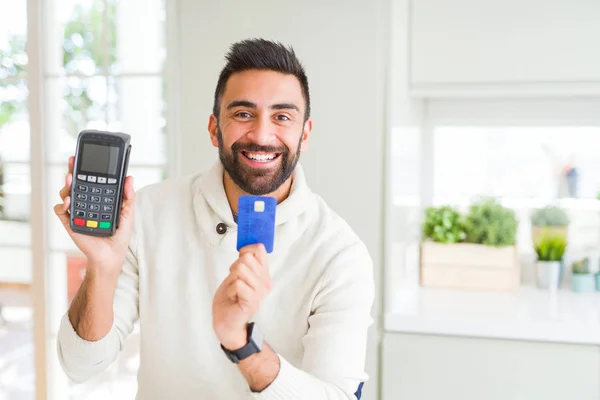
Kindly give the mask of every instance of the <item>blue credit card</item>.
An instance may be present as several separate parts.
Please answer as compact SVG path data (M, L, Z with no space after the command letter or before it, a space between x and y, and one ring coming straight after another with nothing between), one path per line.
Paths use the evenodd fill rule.
M244 246L258 243L262 243L265 247L268 253L273 252L275 224L276 207L277 203L275 197L263 196L256 196L244 195L239 197L237 222L238 226L237 247L238 252Z

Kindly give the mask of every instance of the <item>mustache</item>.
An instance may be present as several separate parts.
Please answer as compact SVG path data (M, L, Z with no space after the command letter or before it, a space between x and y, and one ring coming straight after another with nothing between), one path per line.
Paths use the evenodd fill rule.
M257 152L276 153L280 153L284 154L288 152L287 147L283 146L279 147L271 146L263 146L253 143L234 143L231 148L233 152L240 152L244 151L249 152Z

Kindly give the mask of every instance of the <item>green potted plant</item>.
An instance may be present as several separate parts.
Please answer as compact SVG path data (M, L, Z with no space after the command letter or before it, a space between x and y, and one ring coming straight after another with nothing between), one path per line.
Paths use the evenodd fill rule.
M567 240L565 235L548 232L544 232L534 244L534 248L537 256L536 267L536 279L538 287L551 290L558 290L561 284L563 272L563 259L567 244Z
M421 284L425 286L462 289L487 290L516 290L520 282L520 272L519 257L516 245L516 234L518 223L513 211L500 205L494 198L483 198L471 205L467 214L463 216L455 209L449 206L426 209L423 227L423 241L421 245Z
M460 213L453 207L446 205L439 207L428 207L425 211L425 218L423 224L423 236L427 239L440 243L458 243L464 241L466 234L463 223L463 219Z
M514 246L516 242L516 236L518 224L514 211L499 204L496 199L490 197L486 197L479 200L470 206L470 210L465 219L465 226L467 233L467 242L499 247L510 246Z
M584 259L576 261L572 263L572 287L573 291L578 292L589 292L595 290L595 283L594 274L590 273L589 268L589 258L584 258Z
M568 238L568 232L569 218L565 210L556 206L548 206L536 209L535 209L531 216L532 232L532 239L533 243L537 242L543 233L561 234Z

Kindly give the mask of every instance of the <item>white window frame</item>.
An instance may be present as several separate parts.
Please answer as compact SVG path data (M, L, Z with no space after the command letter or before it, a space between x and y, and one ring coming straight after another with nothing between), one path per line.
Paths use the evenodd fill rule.
M397 243L392 230L398 228L394 219L397 212L414 207L419 208L421 217L414 224L421 224L424 209L434 203L434 133L436 126L495 126L499 127L506 126L600 126L600 96L560 97L546 97L536 96L522 97L515 95L499 98L490 97L448 98L431 98L414 100L406 103L414 114L414 124L410 124L409 128L415 128L419 135L419 148L418 167L419 181L418 196L414 199L406 199L403 204L396 204L393 193L388 189L386 195L387 218L385 239L387 247L386 254L385 273L387 277L384 287L384 313L394 309L394 302L399 294L400 286L403 290L413 287L416 272L412 267L418 257L418 247L419 237L406 237L402 241L404 247L396 254L391 251ZM386 163L386 174L391 175L391 160ZM388 186L392 186L391 176L387 176ZM420 231L411 225L409 231ZM386 156L391 159L395 156L390 153ZM406 110L402 110L402 115L406 114Z
M592 125L600 126L600 115L597 111L600 107L600 97L579 97L577 98L523 98L491 99L487 98L475 99L438 99L424 101L424 117L421 128L421 147L420 168L422 172L421 179L420 204L429 205L433 204L434 184L434 131L437 126L535 126L588 126Z
M28 87L29 93L28 104L30 123L31 215L30 222L37 229L32 229L31 246L33 265L32 297L34 316L34 333L36 392L36 400L65 398L66 393L61 392L61 386L56 381L62 379L54 374L48 364L54 364L52 368L58 368L56 349L50 345L51 327L55 327L59 323L49 309L47 300L52 291L47 272L49 252L48 244L47 221L54 216L49 214L47 203L45 185L48 178L48 169L55 163L47 163L45 140L47 136L44 130L44 87L47 76L44 69L45 56L44 39L45 19L47 15L51 15L52 0L27 0L27 21ZM167 82L167 152L166 169L168 177L181 176L180 122L178 102L178 95L180 82L179 43L177 27L178 11L175 2L166 1L167 8L166 35L167 54L163 75ZM127 76L144 76L144 74L127 74Z

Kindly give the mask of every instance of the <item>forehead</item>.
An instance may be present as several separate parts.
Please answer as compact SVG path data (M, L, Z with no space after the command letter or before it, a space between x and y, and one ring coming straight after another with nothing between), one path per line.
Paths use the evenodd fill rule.
M247 100L255 103L259 106L267 106L271 104L294 102L302 112L304 109L304 105L301 86L297 78L293 75L280 73L275 71L253 70L248 70L241 72L232 74L228 80L223 94L221 107L226 107L228 103L234 100Z

